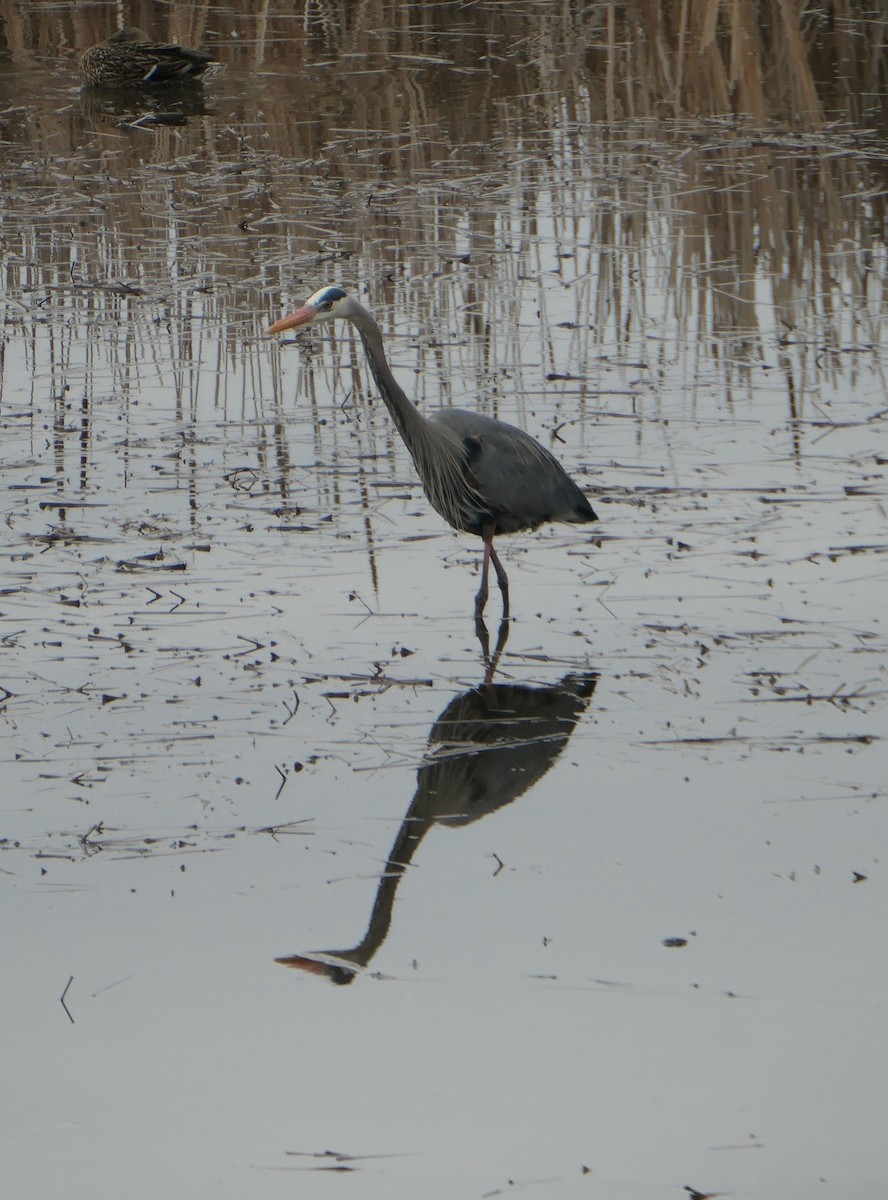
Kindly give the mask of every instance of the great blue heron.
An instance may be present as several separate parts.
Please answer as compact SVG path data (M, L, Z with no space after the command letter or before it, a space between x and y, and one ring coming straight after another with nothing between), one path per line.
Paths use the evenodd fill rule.
M123 27L105 41L89 48L81 56L79 62L80 73L86 83L94 87L109 88L124 88L175 81L193 80L208 72L218 71L221 67L211 56L203 52L174 45L152 42L147 34L138 28Z
M430 504L453 528L482 537L484 545L481 585L475 600L475 614L479 619L487 599L489 563L493 564L503 599L503 620L509 617L508 577L492 545L495 534L535 529L545 522L587 523L598 519L584 494L545 447L521 429L487 416L454 408L443 408L426 419L410 401L394 377L386 359L380 329L375 319L358 301L337 286L327 286L315 292L301 308L269 326L268 333L278 333L315 322L340 318L349 320L359 331L376 385L410 453Z

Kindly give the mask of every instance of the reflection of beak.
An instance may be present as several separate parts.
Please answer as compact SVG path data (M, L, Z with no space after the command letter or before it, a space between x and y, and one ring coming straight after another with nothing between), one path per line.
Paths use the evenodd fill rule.
M342 985L351 983L358 974L357 968L351 964L330 962L298 955L276 958L275 962L288 967L300 969L309 973L325 977L335 984Z
M278 320L267 329L268 334L280 333L307 324L316 316L316 309L308 305L304 306L287 316Z
M310 973L323 975L329 972L329 965L316 959L298 955L276 958L275 962L288 967L300 969Z

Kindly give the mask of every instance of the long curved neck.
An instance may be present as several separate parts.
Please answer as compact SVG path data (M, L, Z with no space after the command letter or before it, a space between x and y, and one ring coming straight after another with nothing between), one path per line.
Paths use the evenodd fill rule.
M360 333L371 372L381 395L407 447L413 452L418 440L429 423L414 405L397 382L387 362L380 330L376 321L366 309L356 305L350 319Z
M484 511L484 502L472 490L465 478L465 448L461 440L445 426L425 418L411 402L396 381L386 360L379 328L374 318L359 305L354 305L348 316L361 335L370 368L382 398L412 458L426 496L434 509L455 528L471 530L478 524L479 504Z

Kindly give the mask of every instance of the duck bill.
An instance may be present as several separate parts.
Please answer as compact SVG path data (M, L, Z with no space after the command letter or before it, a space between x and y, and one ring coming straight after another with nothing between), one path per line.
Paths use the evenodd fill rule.
M269 335L279 333L302 326L310 322L316 315L316 310L307 304L297 310L273 323L266 331Z

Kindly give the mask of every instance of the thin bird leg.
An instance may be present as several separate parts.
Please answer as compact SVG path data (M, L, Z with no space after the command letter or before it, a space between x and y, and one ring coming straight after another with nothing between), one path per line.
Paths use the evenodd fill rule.
M484 548L481 581L480 587L475 599L475 614L476 620L480 620L488 597L488 576L490 556L493 552L492 543L493 529L488 527L483 532Z
M502 620L505 621L509 619L509 588L507 575L492 545L492 535L491 533L490 552L490 557L495 569L499 586L502 594L503 602Z

